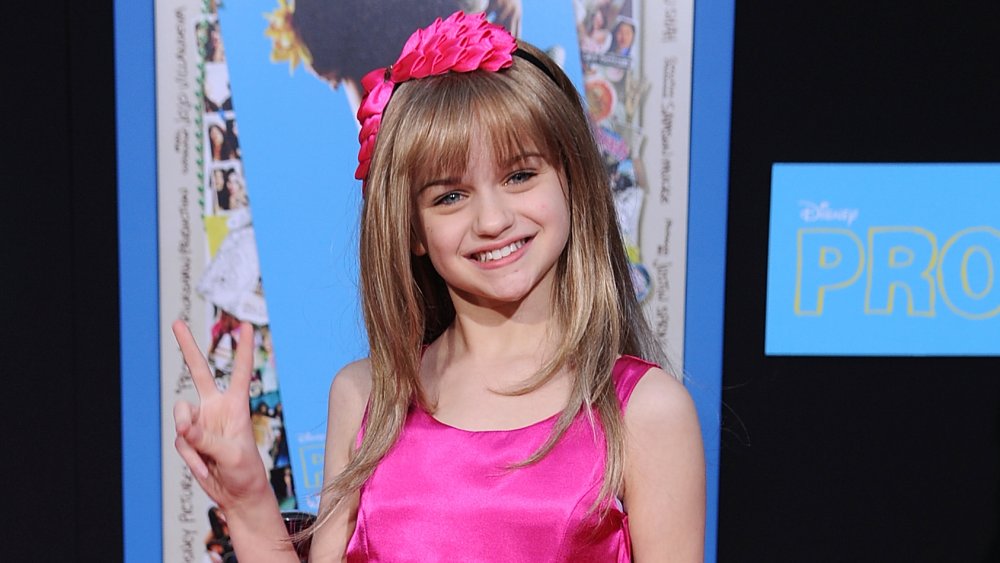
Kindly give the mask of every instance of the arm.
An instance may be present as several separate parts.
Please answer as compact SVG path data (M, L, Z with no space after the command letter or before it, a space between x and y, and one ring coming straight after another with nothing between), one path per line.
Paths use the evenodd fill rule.
M346 365L334 378L329 395L329 407L324 464L324 484L329 483L346 467L354 450L371 387L370 365L366 359ZM328 521L319 528L313 537L310 552L310 561L314 563L343 560L348 543L355 529L359 499L357 491L340 503ZM322 514L333 501L325 494L320 501L320 511Z
M624 418L627 431L624 506L628 513L634 562L644 563L652 561L677 562L703 562L705 513L705 467L699 424L692 401L681 383L660 369L652 367L638 383L630 398Z
M513 36L520 37L520 32L522 12L521 0L490 0L486 9L486 13L493 12L496 14L496 22L506 28Z
M251 325L244 323L240 328L240 345L236 347L236 355L229 389L224 394L218 391L208 365L186 325L178 320L172 327L201 400L197 406L180 400L174 407L176 433L175 446L200 485L225 514L234 548L240 561L246 563L257 561L298 563L298 558L288 538L275 496L270 487L263 464L255 444L249 413L249 384L252 367L252 351L253 335Z

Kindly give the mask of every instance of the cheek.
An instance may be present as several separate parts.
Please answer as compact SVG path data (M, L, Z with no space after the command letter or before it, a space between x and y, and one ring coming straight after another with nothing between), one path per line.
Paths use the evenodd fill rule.
M454 238L454 234L447 223L442 223L433 219L424 221L418 233L419 243L423 250L423 253L429 255L432 261L438 256L454 250L455 243Z

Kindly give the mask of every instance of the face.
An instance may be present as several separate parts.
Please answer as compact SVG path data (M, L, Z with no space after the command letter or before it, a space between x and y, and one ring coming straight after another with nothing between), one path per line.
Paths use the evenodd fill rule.
M209 129L209 134L213 145L217 146L222 144L224 140L224 133L221 128L212 125Z
M415 201L417 236L412 252L427 256L448 286L457 310L463 302L479 306L496 307L505 304L519 304L530 298L541 306L549 305L555 266L567 243L570 229L570 218L562 171L549 165L541 155L529 150L514 161L499 167L494 165L492 155L482 142L474 142L470 149L469 161L463 176L436 179L423 186L416 186Z
M604 15L600 10L593 12L591 26L593 30L599 30L604 29L605 25Z
M615 38L619 48L627 48L631 46L634 39L634 30L632 26L626 23L621 23L616 30Z

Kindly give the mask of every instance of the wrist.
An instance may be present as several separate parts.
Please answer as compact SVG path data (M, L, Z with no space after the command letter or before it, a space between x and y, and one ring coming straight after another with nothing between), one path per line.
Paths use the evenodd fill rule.
M291 543L275 496L269 487L264 491L247 497L225 511L231 539L239 562L268 561L295 561L299 560Z
M280 513L276 497L267 480L262 477L247 484L241 494L233 496L227 504L219 507L224 511L231 528L234 521L254 522L271 513Z

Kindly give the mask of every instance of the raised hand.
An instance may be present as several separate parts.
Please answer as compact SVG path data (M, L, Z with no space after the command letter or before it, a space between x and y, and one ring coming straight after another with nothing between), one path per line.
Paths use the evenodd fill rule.
M522 12L521 0L491 0L487 8L487 12L492 11L496 14L496 22L506 28L513 36L520 37L520 32Z
M269 495L273 496L254 439L249 411L249 386L253 364L253 329L249 323L241 323L229 388L224 393L218 390L206 359L198 347L187 325L177 320L172 327L200 398L198 406L181 400L173 407L176 432L175 446L205 492L225 511L247 504L258 504Z

